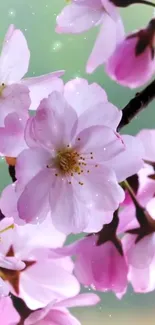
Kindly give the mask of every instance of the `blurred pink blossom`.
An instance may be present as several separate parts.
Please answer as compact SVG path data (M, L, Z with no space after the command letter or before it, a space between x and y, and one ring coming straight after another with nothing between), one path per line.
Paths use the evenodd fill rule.
M121 41L124 35L124 30L122 22L119 14L117 8L113 5L111 1L107 0L98 0L94 1L90 0L72 0L62 11L57 18L57 24L56 31L59 33L73 33L71 34L81 33L90 29L95 26L101 25L100 31L91 54L88 60L86 69L88 73L92 73L98 66L106 62L109 57L114 51L116 47L117 43Z
M11 292L15 295L23 299L27 305L32 310L45 307L51 300L56 299L71 297L78 294L80 288L77 280L72 274L73 264L69 258L63 258L55 260L48 257L49 255L49 248L61 246L65 240L65 236L54 229L51 223L51 219L47 219L42 225L31 225L17 226L16 224L12 231L6 231L1 234L1 239L0 252L9 260L17 258L25 263L24 269L20 271L16 267L15 271L7 270L4 263L0 268L2 277L6 282ZM0 224L2 228L6 221L10 223L10 219L5 218Z
M46 307L44 309L33 312L25 321L24 325L39 325L43 324L46 325L50 324L61 325L80 325L80 323L76 318L72 316L68 310L66 308L86 306L96 305L100 300L98 296L94 294L90 293L86 294L81 294L71 298L57 302L55 302L55 301L51 303Z
M106 70L108 74L112 79L116 80L119 84L133 88L139 87L145 84L151 78L155 71L154 45L155 29L155 18L149 24L147 28L134 33L128 36L118 45L116 49L112 55L109 59L106 66Z

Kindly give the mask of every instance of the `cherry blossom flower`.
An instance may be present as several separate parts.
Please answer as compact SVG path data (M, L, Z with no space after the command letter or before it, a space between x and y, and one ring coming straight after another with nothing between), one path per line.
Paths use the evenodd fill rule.
M114 51L118 42L123 38L124 34L124 30L122 22L117 10L117 8L113 5L111 1L107 0L98 0L94 1L90 0L72 0L62 11L57 18L57 24L56 31L59 33L73 33L71 34L81 33L88 30L97 25L101 25L101 28L93 49L91 54L88 60L86 69L88 73L92 73L98 66L106 62L109 57Z
M5 268L6 270L19 271L23 269L24 269L25 265L18 257L5 256L3 252L1 252L1 246L0 249L0 268ZM4 219L3 222L0 223L0 236L5 232L9 231L9 235L12 232L14 227L12 218L8 219ZM5 283L1 277L1 272L0 275L0 298L8 295L9 293L9 288L7 284Z
M123 247L127 263L129 266L129 273L128 278L132 285L135 292L149 292L155 289L154 271L155 263L155 201L154 197L155 191L154 170L155 154L155 148L154 144L155 134L155 130L141 130L137 136L139 138L143 141L144 149L145 149L143 159L144 157L145 165L138 173L138 188L135 194L139 205L141 205L138 210L136 206L131 199L126 201L124 209L119 214L120 220L120 224L118 228L118 232L127 231L129 234L124 235L123 242Z
M23 33L18 29L16 29L14 25L10 25L5 37L0 58L0 94L1 92L0 101L0 106L4 103L4 99L6 96L5 106L7 104L16 106L19 101L25 102L22 94L22 90L29 88L30 92L31 104L30 110L31 109L35 110L39 104L40 100L48 96L51 91L56 90L60 91L63 85L62 80L58 78L63 75L64 71L59 71L38 77L22 79L25 74L27 73L29 64L30 56L30 52L28 48L27 42L25 38ZM17 104L14 99L13 101L14 92L18 93L16 97ZM9 102L12 97L12 103ZM18 95L21 93L22 97ZM24 84L26 87L25 89Z
M155 212L154 214L155 208L155 200L153 197L146 206L146 209L149 214L149 216L143 221L144 225L139 225L138 228L134 222L131 227L134 228L133 233L125 235L123 239L123 246L127 262L129 266L129 270L128 279L131 283L135 292L144 293L152 291L155 289L155 280L154 276L155 260ZM136 233L136 228L137 230L137 236Z
M11 299L9 297L5 297L0 299L0 314L1 324L5 325L9 325L18 324L20 320L20 317L17 312L13 306Z
M114 171L106 165L104 165L104 161L108 161L114 156L124 150L124 145L120 136L114 131L106 126L98 125L86 127L78 120L76 112L69 106L60 93L52 93L49 98L42 101L36 114L36 116L29 119L28 126L26 133L26 140L30 149L23 151L17 160L16 168L17 184L23 191L18 201L18 205L19 217L29 222L37 221L39 219L38 212L42 217L47 214L48 208L52 213L52 219L55 226L60 230L66 233L74 232L78 232L87 227L93 211L100 214L101 212L115 210L124 197L123 191L118 184ZM79 123L80 132L76 132ZM100 143L101 136L104 140ZM37 187L38 191L33 190Z
M106 70L108 74L112 79L116 80L119 84L133 88L139 87L146 83L152 76L155 70L154 49L155 24L155 19L150 21L150 22L147 28L136 32L131 34L124 39L117 47L113 54L109 59L106 66Z
M113 220L108 224L104 225L101 231L96 234L92 234L69 245L55 250L51 250L50 256L57 259L57 256L75 256L74 271L75 274L80 283L95 290L101 291L105 292L110 291L114 292L118 298L122 298L126 291L128 282L127 275L128 277L128 265L127 265L122 246L121 240L117 237L116 232L119 223L118 216L114 215Z
M87 294L81 294L71 298L57 302L53 302L48 305L48 306L41 310L35 311L26 319L24 325L41 325L43 321L45 325L50 323L57 325L80 325L80 323L76 318L72 316L68 310L65 308L68 308L80 306L87 306L96 305L100 300L98 296L94 294L89 293Z
M59 299L75 296L79 291L79 284L72 274L73 264L70 259L63 258L55 260L48 257L50 247L57 247L62 245L65 238L63 234L58 233L53 227L50 220L48 220L40 226L38 225L33 225L15 226L11 234L7 231L1 234L2 239L0 249L3 255L10 259L17 258L24 262L25 267L22 271L6 269L5 265L0 266L0 271L2 279L6 282L11 292L15 295L23 299L27 305L32 310L45 307L48 303L54 299ZM2 225L8 219L3 219L0 224Z

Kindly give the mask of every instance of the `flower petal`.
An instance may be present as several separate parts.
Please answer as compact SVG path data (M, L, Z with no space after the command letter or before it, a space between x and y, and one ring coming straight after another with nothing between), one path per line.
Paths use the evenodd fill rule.
M41 171L34 177L32 179L25 187L20 197L19 198L17 205L19 214L19 217L27 222L37 223L45 219L49 210L48 199L49 187L50 189L51 183L51 177L50 170L46 169L44 169Z
M64 307L68 308L75 307L85 306L96 305L100 300L100 299L96 294L90 293L83 293L85 294L80 294L74 297L66 299L64 301L56 303L56 305L54 306L61 308L59 307Z
M87 73L93 73L94 70L100 65L106 62L111 55L114 51L116 46L116 24L114 20L107 14L105 13L103 18L103 22L98 36L91 54L88 60L86 69Z
M48 98L43 100L40 105L38 109L34 120L33 129L34 134L38 141L49 150L61 147L64 143L65 145L69 144L71 139L74 135L76 129L77 121L77 117L76 113L68 104L64 99L63 95L58 92L53 92Z
M28 116L26 118L26 115L21 115L21 116L16 113L11 113L6 116L6 117L4 121L5 127L0 127L0 152L4 155L10 157L17 157L21 152L23 150L27 147L26 143L24 139L24 131Z
M144 164L143 160L144 154L144 149L142 144L140 140L135 137L128 135L123 135L122 138L125 144L125 149L124 151L120 153L109 161L108 161L107 165L114 169L115 172L118 180L120 182L126 179L127 177L131 176L136 173L142 168Z
M80 115L78 123L78 128L77 132L79 132L83 130L85 128L87 128L91 126L97 126L101 125L106 126L114 130L116 130L121 119L122 115L122 114L121 110L119 110L112 104L108 102L104 102L106 103L99 103L86 110L83 114Z
M97 162L99 162L104 163L102 162L107 161L108 161L122 152L125 151L125 147L121 137L115 132L110 128L102 125L100 126L92 126L88 128L85 129L77 135L75 141L74 145L77 150L78 150L85 159L87 164L94 164L94 167Z
M2 50L0 60L0 79L1 83L8 84L19 82L22 78L27 72L29 64L30 54L28 47L27 42L23 34L20 30L16 29L12 29L12 25L6 35Z
M49 153L45 150L41 148L35 148L31 149L25 149L18 157L16 163L16 177L18 181L18 183L17 187L22 187L22 188L34 177L38 174L41 170L46 168L51 157Z
M53 92L53 91L57 91L62 92L63 90L63 81L58 77L61 77L64 73L64 71L58 71L51 73L37 77L35 77L24 79L22 80L22 84L26 85L29 88L30 92L31 103L30 110L36 110L40 103L40 102L43 98L47 98L49 94Z
M22 116L23 115L27 114L30 104L30 100L29 91L27 87L23 85L18 84L14 84L9 86L8 86L3 89L2 94L0 97L0 126L4 126L4 120L6 116L10 113L16 112L17 113Z
M85 229L88 223L88 217L87 209L82 202L79 201L77 195L77 191L74 191L72 184L71 184L66 180L61 179L57 178L57 183L55 184L55 188L51 189L50 194L50 203L52 214L52 220L55 227L60 231L66 234L74 233L78 233ZM76 186L80 186L79 184Z
M64 8L60 14L57 18L57 24L56 31L59 33L81 33L84 31L88 30L99 23L100 22L102 18L102 14L103 14L101 9L96 9L90 8L86 6L81 6L74 4L70 4Z
M88 109L100 103L106 103L107 101L107 96L105 90L100 86L96 83L90 84L89 85L87 79L77 78L66 83L64 89L64 95L66 99L70 106L74 108L78 116L85 112Z
M79 284L75 277L60 266L51 260L42 260L42 259L38 262L21 274L21 298L23 298L29 308L33 309L33 310L44 307L54 299L71 297L78 294L80 289Z

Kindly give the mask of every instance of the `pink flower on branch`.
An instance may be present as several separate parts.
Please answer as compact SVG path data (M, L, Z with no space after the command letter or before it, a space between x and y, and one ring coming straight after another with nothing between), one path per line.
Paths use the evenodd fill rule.
M89 306L96 305L100 300L98 296L94 294L80 294L76 296L75 297L64 300L57 302L55 302L55 301L51 303L46 307L44 309L33 312L25 321L24 325L41 325L42 323L45 325L51 324L60 325L80 325L80 323L76 318L71 315L67 308L82 306Z
M122 298L126 291L128 283L128 265L127 265L122 246L121 240L117 237L116 232L118 225L118 217L114 214L113 220L108 224L104 225L102 229L99 233L90 235L68 246L63 247L55 250L51 250L51 257L57 258L57 254L61 256L75 256L74 272L79 282L85 286L91 287L92 289L104 292L111 291L115 293L118 298Z
M56 31L59 33L81 33L88 30L94 26L101 25L101 28L93 49L91 54L88 60L86 69L88 73L92 73L98 66L106 62L107 60L114 51L118 42L123 38L124 34L124 30L122 22L116 7L115 7L111 1L107 0L98 0L94 1L90 0L72 0L70 4L65 7L57 18L57 24Z
M27 72L29 64L30 56L30 52L25 38L23 33L18 29L16 29L14 25L10 25L4 40L3 46L0 58L0 89L2 99L5 88L9 86L16 87L18 83L18 88L20 91L20 87L25 88L19 85L21 83L29 88L30 92L31 104L30 110L31 109L35 110L39 104L41 99L46 97L54 90L58 90L62 89L63 83L59 77L63 75L64 71L59 71L55 72L45 75L33 78L22 79ZM8 90L9 94L11 92Z
M2 278L8 286L10 292L16 296L22 298L30 309L33 310L44 307L54 299L64 299L78 294L80 288L77 279L72 275L73 265L70 259L66 258L53 259L49 258L49 248L61 246L65 240L65 236L56 231L52 225L49 219L40 226L36 225L15 226L12 232L6 231L1 234L2 241L1 239L0 251L3 255L6 262L11 261L16 259L21 260L25 267L20 271L20 267L12 268L7 266L7 262L0 265L0 273ZM0 223L1 226L11 220L6 218Z
M137 32L133 33L128 36L118 45L116 49L112 55L109 59L106 66L106 70L108 74L112 79L116 80L119 84L133 88L139 87L145 84L152 76L155 71L154 45L155 29L155 19L152 19L146 29L143 29Z
M94 213L100 214L104 214L106 219L105 212L114 211L124 198L124 192L118 184L115 173L113 168L108 166L112 159L126 149L120 136L110 128L110 120L108 126L97 125L96 120L85 128L85 117L89 116L91 122L91 114L95 115L95 108L86 113L82 114L78 118L75 110L71 108L60 93L52 93L49 98L41 102L35 117L30 118L26 130L26 141L30 148L26 150L18 157L16 166L17 186L24 189L18 201L18 205L19 217L29 222L36 222L39 220L38 216L42 211L42 217L47 214L48 208L51 212L54 225L60 230L66 233L75 232L80 232L86 228ZM37 187L38 191L33 190Z

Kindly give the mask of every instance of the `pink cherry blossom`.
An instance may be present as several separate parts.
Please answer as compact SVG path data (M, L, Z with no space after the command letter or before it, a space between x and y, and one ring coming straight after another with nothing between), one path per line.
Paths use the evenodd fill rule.
M53 302L51 303L46 307L44 309L33 312L25 321L24 325L40 325L44 323L44 325L52 324L59 325L80 325L80 323L76 318L72 316L66 308L81 306L85 306L96 305L100 300L98 296L94 294L88 294L90 293L86 294L81 294L69 299L64 300L57 302Z
M155 214L155 200L153 197L146 206L146 208L150 215L152 219L151 223L152 225L152 229L147 235L147 228L145 225L146 232L146 236L144 231L144 234L142 238L137 242L137 235L130 234L126 235L123 239L123 245L126 258L127 262L129 266L129 273L128 278L132 285L135 292L144 293L152 291L155 289L155 280L154 276L155 262ZM134 223L132 228L136 228Z
M25 265L18 257L5 256L5 255L1 250L1 246L0 249L0 268L4 268L8 270L20 271L20 270L24 269ZM13 219L11 218L9 219L4 219L3 222L0 222L0 236L6 232L9 232L9 236L13 230ZM0 300L1 298L1 297L6 296L9 294L9 289L8 285L4 282L2 278L0 276Z
M26 141L30 148L23 151L17 160L16 168L17 186L23 190L18 202L19 217L29 222L35 222L39 220L38 213L42 216L47 215L47 210L50 209L54 225L61 231L66 233L75 232L80 232L86 228L91 218L94 217L93 212L96 211L96 214L115 210L124 198L124 192L118 184L114 170L108 167L108 161L125 149L122 139L114 130L109 127L100 125L95 125L85 128L81 114L81 121L77 116L76 111L68 105L61 94L55 92L50 95L48 99L43 100L40 105L35 117L30 118L28 124L26 132ZM79 125L80 131L77 133ZM33 190L37 187L37 191Z
M153 197L155 193L155 181L149 177L154 174L154 171L153 166L149 165L150 164L145 163L143 167L139 170L138 175L138 189L136 195L138 201L144 208ZM135 212L136 210L134 205L130 197L130 195L126 194L126 198L124 202L122 204L123 209L119 212L120 222L118 229L118 232L123 232L128 229L132 228L133 223L135 227L139 225L135 217ZM146 130L141 130L137 135L137 139L141 141L143 145L144 150L143 151L143 157L144 161L147 161L151 163L155 162L155 130L145 129Z
M1 324L6 325L16 325L20 321L20 317L17 312L13 306L11 299L9 297L5 297L0 299L0 316Z
M105 292L108 291L113 291L120 299L126 291L127 287L127 283L128 267L124 257L120 252L113 242L109 240L102 244L98 245L98 235L96 234L84 238L70 245L56 250L57 253L63 256L70 255L75 255L76 257L75 261L74 272L77 278L83 285L92 287L93 289ZM51 255L52 257L55 251L51 250Z
M154 20L152 20L147 28L134 33L129 35L118 45L116 49L112 55L109 59L106 66L106 70L108 74L112 79L116 80L119 84L133 88L139 87L146 83L152 76L155 70L154 49L154 37L155 33Z
M45 307L48 303L54 299L62 299L74 296L79 293L79 285L77 279L72 275L73 265L70 259L62 258L56 260L49 257L49 248L61 246L63 243L65 238L63 234L58 233L53 227L51 223L51 218L41 225L33 225L15 226L12 232L6 231L1 234L1 244L0 249L2 254L10 259L17 258L25 262L25 267L21 272L13 271L6 271L5 266L1 267L1 273L4 277L5 280L8 285L10 291L15 295L23 299L27 305L32 310ZM2 226L5 221L7 218L0 222Z
M63 86L63 82L59 78L65 71L59 71L45 75L33 78L22 79L27 72L29 64L30 56L30 52L28 48L27 42L23 33L18 29L16 29L14 25L10 25L4 40L3 46L0 58L0 89L1 97L3 97L7 91L11 94L11 91L6 89L10 86L14 87L18 85L19 92L23 87L24 85L28 87L30 91L31 105L30 109L36 109L39 104L41 99L48 96L51 91L56 90L61 91ZM22 83L20 87L19 88L19 83Z
M88 60L86 69L88 73L92 73L97 67L107 61L109 57L114 51L118 42L122 39L124 34L124 30L122 22L117 10L117 8L113 5L111 1L107 0L99 0L95 1L89 0L72 0L70 4L65 7L57 18L57 24L56 31L59 33L81 33L92 28L93 26L101 25L101 28L93 49L91 54Z

